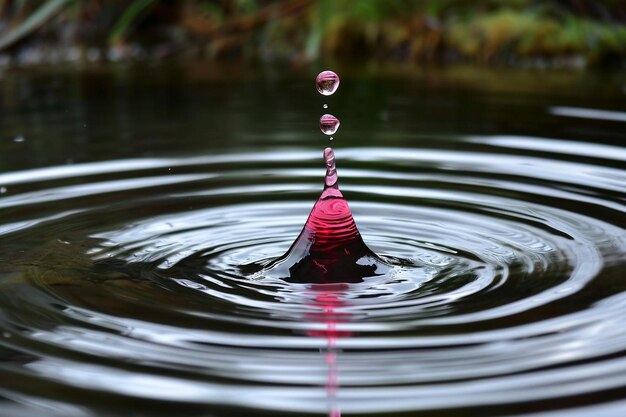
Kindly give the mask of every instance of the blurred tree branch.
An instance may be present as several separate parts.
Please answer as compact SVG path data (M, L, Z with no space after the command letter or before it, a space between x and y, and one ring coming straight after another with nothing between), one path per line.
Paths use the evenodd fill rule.
M62 11L64 7L74 0L48 0L21 22L17 24L15 28L11 29L0 36L0 50L5 48L13 44L37 29L51 18ZM2 7L3 6L7 6L9 2L5 5L3 1Z

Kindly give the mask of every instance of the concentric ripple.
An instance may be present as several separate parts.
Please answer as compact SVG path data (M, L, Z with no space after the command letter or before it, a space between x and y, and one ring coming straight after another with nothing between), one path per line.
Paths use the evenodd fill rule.
M247 274L242 265L282 256L297 235L322 185L324 168L317 150L112 161L0 174L0 185L8 189L0 198L0 336L1 372L6 375L0 396L63 415L89 415L89 410L114 411L130 401L143 403L157 415L184 407L202 412L226 409L225 415L250 415L255 410L277 410L298 413L325 413L331 408L345 413L409 412L431 416L453 410L480 410L485 415L515 415L578 405L594 406L623 398L626 391L626 284L622 277L626 263L625 152L623 148L535 138L503 137L465 137L465 150L379 148L340 149L336 152L343 189L367 245L394 267L394 272L352 284L325 285L295 284L257 274ZM77 403L60 405L70 395Z

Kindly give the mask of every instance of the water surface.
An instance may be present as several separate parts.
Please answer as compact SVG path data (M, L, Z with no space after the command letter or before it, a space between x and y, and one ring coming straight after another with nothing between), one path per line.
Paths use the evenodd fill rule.
M319 69L288 71L265 68L255 72L198 65L164 67L122 67L5 72L0 79L0 402L4 415L115 416L132 410L136 416L334 415L481 416L614 416L626 412L626 232L626 77L622 74L530 71L342 69L341 94L321 98L311 81ZM328 142L317 126L324 102L343 121L335 146L342 187L366 244L396 269L393 274L334 286L318 286L243 272L240 266L282 255L295 239L323 185L322 149Z

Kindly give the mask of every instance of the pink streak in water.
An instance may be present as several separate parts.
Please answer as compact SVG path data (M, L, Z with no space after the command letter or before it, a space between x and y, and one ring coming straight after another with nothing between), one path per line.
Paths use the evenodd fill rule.
M326 338L326 350L324 358L328 370L326 386L327 401L329 409L328 414L329 417L341 417L341 412L336 403L336 398L339 387L339 377L337 365L337 360L339 351L336 347L338 338L346 337L350 337L352 333L343 331L337 329L337 323L343 322L348 318L347 314L335 311L336 309L345 305L345 303L341 298L343 291L347 286L340 284L322 284L318 285L314 285L313 289L317 292L314 298L314 306L321 308L320 312L311 314L309 318L317 322L325 323L326 327L322 330L308 331L309 336Z

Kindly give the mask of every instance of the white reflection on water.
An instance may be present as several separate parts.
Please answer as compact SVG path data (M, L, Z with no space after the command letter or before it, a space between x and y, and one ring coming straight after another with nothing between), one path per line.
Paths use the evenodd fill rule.
M549 113L553 115L588 119L614 121L626 122L626 112L593 109L569 107L554 106L549 108Z
M606 394L626 386L624 315L626 289L620 274L626 248L623 228L624 152L609 146L518 136L464 137L467 149L345 148L338 153L344 165L345 190L366 237L381 255L407 261L391 279L351 284L347 290L313 290L273 279L251 279L240 274L242 264L282 254L297 234L319 186L319 152L284 152L112 161L0 174L0 183L9 184L11 192L0 199L0 233L8 258L20 255L16 267L5 261L3 278L24 275L28 279L7 281L0 295L0 330L14 335L4 343L31 356L27 364L11 365L39 384L41 392L57 385L69 389L78 402L83 391L100 392L113 402L126 397L157 405L166 401L207 409L217 406L319 414L415 412L501 405L512 413L519 403L546 401L567 408L570 398L585 396L586 401L606 401ZM21 400L29 394L5 377L2 382ZM57 238L72 242L70 250Z

